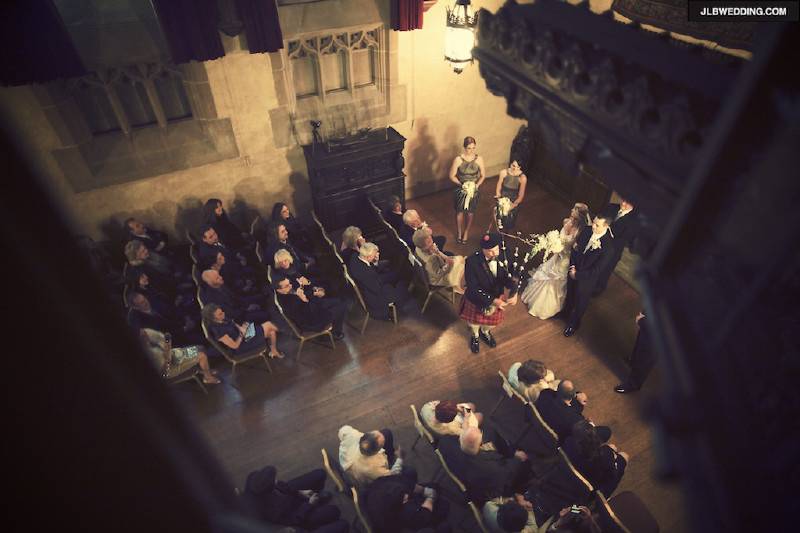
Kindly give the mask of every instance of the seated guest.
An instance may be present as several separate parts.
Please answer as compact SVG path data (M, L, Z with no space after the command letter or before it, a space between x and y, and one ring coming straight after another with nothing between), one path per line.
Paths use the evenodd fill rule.
M515 494L514 497L499 497L488 501L484 504L482 512L485 524L491 533L539 533L532 504L521 494Z
M144 268L140 266L138 267L129 267L127 271L126 284L129 290L139 292L148 298L151 302L158 301L160 305L168 306L170 303L182 314L194 315L195 311L199 311L194 296L192 287L183 290L173 297L167 292L171 287L164 288L158 287L152 283L149 276Z
M171 287L173 293L176 285L180 282L183 275L175 266L171 261L164 256L156 252L152 252L139 240L133 240L126 243L124 252L129 265L135 267L142 267L148 275L152 281L163 287Z
M238 294L246 294L251 293L255 287L254 281L248 277L236 277L242 272L238 269L234 270L226 269L225 279L228 286ZM214 262L207 265L201 263L197 265L204 269L213 270L221 274L227 262L224 252L218 251Z
M371 483L367 491L364 504L371 526L376 532L387 533L400 533L404 531L419 531L423 528L429 528L436 533L446 533L452 530L445 522L450 508L445 500L439 498L435 488L416 484L416 472L401 473L401 475L380 477Z
M400 235L403 225L403 210L402 203L399 197L395 195L391 195L388 200L388 206L383 212L383 216L387 223L389 223Z
M302 224L291 212L288 206L285 203L279 202L274 204L271 214L270 222L275 223L280 223L284 224L291 235L293 244L308 254L313 256L313 246L308 232Z
M179 344L198 344L202 343L202 338L193 321L178 314L175 308L165 305L157 300L152 301L141 293L134 291L129 291L127 296L129 308L128 319L129 324L135 332L145 328L171 334Z
M420 229L425 228L431 229L421 218L416 210L409 209L402 215L403 221L403 225L399 234L402 240L406 242L410 250L414 250L415 246L413 239L414 233ZM444 251L446 240L446 236L431 236L434 242L439 250Z
M317 287L293 287L289 278L282 274L275 274L273 278L273 283L280 306L288 318L304 331L320 331L332 324L332 333L334 338L338 340L344 338L343 326L347 311L347 304L338 299L326 296L324 289Z
M326 478L325 470L317 469L285 482L278 480L275 466L266 466L260 470L251 472L247 477L244 489L241 495L243 506L249 514L271 524L299 527L315 533L346 533L350 530L348 523L340 518L341 511L333 505L328 504L332 496L329 492L323 490Z
M292 255L287 249L278 249L274 255L273 276L281 275L287 277L295 288L300 287L310 286L313 282L296 268L296 264Z
M170 379L183 373L198 365L203 375L203 384L217 384L221 381L214 376L215 372L210 369L207 355L203 346L197 345L182 347L172 347L172 336L149 328L140 329L140 337L145 349L151 357L162 377Z
M225 263L221 269L222 276L228 276L232 279L244 279L247 262L245 257L242 253L235 252L221 241L215 229L209 225L203 225L200 230L201 241L197 242L198 260L198 266L201 268L206 268L217 261L218 254L221 253L225 256Z
M130 240L135 240L139 241L147 247L150 251L157 252L166 252L166 247L168 239L165 233L160 232L150 229L137 219L130 217L125 222L125 226L128 230Z
M392 272L384 274L378 272L376 265L379 259L379 248L374 244L366 241L360 248L358 256L354 255L351 259L348 269L352 277L358 285L370 314L379 319L390 320L388 304L394 303L398 311L408 294L408 286L405 281L397 279Z
M541 533L557 532L562 533L603 533L593 513L585 506L572 505L565 507L545 520L542 520L542 525L538 531Z
M267 309L267 303L265 297L260 294L245 296L238 295L228 289L224 278L217 271L209 269L202 273L201 278L204 284L200 288L201 298L204 304L213 303L222 306L226 313L236 322L247 321L262 323L270 320L270 314Z
M459 404L450 400L444 401L434 401L428 402L421 407L420 412L420 416L426 427L439 436L448 435L460 435L463 429L467 427L478 427L483 417L481 413L475 413L475 404L469 403L463 403Z
M269 357L282 359L284 355L277 350L277 327L269 321L260 324L245 321L240 324L226 317L224 309L215 303L209 303L203 307L202 316L211 337L232 350L234 354L246 353L258 349L264 348L269 338Z
M619 452L614 444L603 444L597 433L597 428L585 420L581 420L573 426L570 436L566 439L563 448L572 463L590 482L593 486L607 496L611 496L622 478L628 462L628 455L623 452Z
M269 261L274 258L276 252L281 249L285 249L292 255L296 269L303 274L308 273L313 267L315 262L313 258L297 248L290 239L290 235L286 224L281 222L272 222L269 228L269 244L266 248L264 258L264 262Z
M357 255L361 246L365 241L360 228L353 226L349 226L344 231L342 235L342 241L340 249L340 254L345 265L349 265L353 255Z
M392 432L387 429L371 431L367 433L363 433L348 425L339 428L338 435L340 441L339 454L339 462L342 469L351 482L361 488L365 488L368 484L380 477L392 475L399 475L406 471L413 471L410 467L403 468L403 455L400 447L395 454Z
M556 390L561 381L555 379L554 373L545 367L544 363L540 361L530 359L522 363L516 362L509 368L508 377L509 382L515 390L529 401L536 402L541 391L545 389Z
M236 225L231 222L226 212L220 199L210 198L204 205L202 211L202 224L213 228L221 241L235 251L242 251L249 248L249 234L241 231Z
M588 400L586 393L576 392L573 383L569 380L562 380L555 391L551 389L545 389L541 391L535 405L544 420L557 434L562 445L569 436L575 423L586 419L581 415ZM602 442L608 441L611 435L611 429L606 426L599 426L595 428Z
M441 252L434 241L429 228L421 228L414 233L413 240L415 252L422 262L427 273L431 285L456 288L459 292L463 293L464 281L465 260L464 256L448 256Z
M480 429L470 426L464 430L459 437L447 436L441 438L438 447L450 469L466 486L471 499L480 507L484 502L500 496L509 496L522 489L530 476L530 467L527 454L523 451L517 450L505 455L497 451L491 451L482 447L483 435Z

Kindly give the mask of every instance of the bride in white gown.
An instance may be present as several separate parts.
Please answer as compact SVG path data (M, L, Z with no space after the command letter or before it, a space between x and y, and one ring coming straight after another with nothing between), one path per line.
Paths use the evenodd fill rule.
M567 278L570 256L575 241L581 228L585 227L588 215L588 206L583 203L576 203L572 209L569 218L564 219L560 234L561 239L564 246L561 252L554 254L532 272L528 283L521 296L520 300L528 306L529 314L542 319L550 318L561 311L566 297L567 287Z

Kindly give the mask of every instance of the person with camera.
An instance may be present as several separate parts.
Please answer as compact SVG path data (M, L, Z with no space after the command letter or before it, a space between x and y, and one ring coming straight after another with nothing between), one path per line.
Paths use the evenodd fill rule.
M483 414L476 412L475 403L457 403L451 400L439 401L429 401L420 408L420 416L426 427L439 436L448 435L460 435L463 429L470 427L478 427L483 419Z

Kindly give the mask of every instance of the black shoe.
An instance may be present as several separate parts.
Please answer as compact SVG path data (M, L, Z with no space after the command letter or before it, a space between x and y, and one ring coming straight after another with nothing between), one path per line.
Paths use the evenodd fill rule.
M317 493L317 501L312 505L320 506L324 505L329 502L332 498L332 493L328 491L323 490L323 491Z
M470 348L471 352L476 354L479 353L479 341L478 337L476 337L472 336L470 340Z
M569 326L564 330L563 335L566 337L571 337L576 332L576 328L572 327L573 326Z
M615 392L622 394L638 391L641 388L637 387L634 387L625 383L624 383L617 385L614 389Z
M334 339L337 340L342 340L344 337L344 333L342 332L333 332L332 334Z
M496 342L491 333L492 332L486 332L480 331L479 334L479 338L485 342L490 348L492 348L496 347Z

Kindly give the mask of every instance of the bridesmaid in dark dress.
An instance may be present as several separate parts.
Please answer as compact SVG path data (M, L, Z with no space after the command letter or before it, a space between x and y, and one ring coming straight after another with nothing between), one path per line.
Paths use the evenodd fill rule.
M498 201L495 207L495 223L499 220L502 225L502 230L507 232L511 230L515 227L519 206L522 202L525 196L527 178L516 160L512 160L508 168L501 171L499 175L495 193L495 197ZM511 203L511 209L504 217L499 211L499 201L502 198L508 198Z
M479 195L479 189L485 179L485 169L483 159L476 152L476 143L475 138L467 136L463 141L464 152L453 160L450 171L449 177L452 182L458 186L454 194L457 229L457 242L464 245L467 241L469 233L477 206ZM468 182L474 183L474 189L470 190L464 185Z

